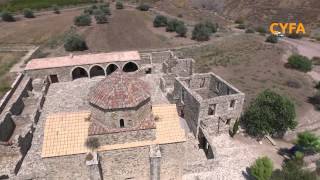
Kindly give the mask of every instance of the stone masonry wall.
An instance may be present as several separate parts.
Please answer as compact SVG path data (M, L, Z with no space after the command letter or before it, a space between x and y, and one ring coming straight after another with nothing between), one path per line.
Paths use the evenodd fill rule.
M6 112L8 113L5 113L5 115L1 116L0 123L0 141L7 141L11 136L15 128L15 124L12 119L11 117L11 113L10 112Z
M106 134L98 135L94 135L89 137L97 137L101 145L112 144L119 144L123 143L140 141L149 140L154 140L155 138L155 129L144 129L146 130L128 131L121 132L115 133Z

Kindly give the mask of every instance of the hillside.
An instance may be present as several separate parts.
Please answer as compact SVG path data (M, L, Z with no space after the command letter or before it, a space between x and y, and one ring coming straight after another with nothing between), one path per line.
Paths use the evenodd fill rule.
M320 4L319 0L161 0L156 3L156 5L172 12L175 12L174 7L181 11L185 10L185 11L198 9L207 10L213 11L220 15L227 18L234 19L241 17L247 20L250 24L255 25L267 25L271 22L277 21L288 22L288 21L293 22L300 21L314 28L319 27L320 23Z

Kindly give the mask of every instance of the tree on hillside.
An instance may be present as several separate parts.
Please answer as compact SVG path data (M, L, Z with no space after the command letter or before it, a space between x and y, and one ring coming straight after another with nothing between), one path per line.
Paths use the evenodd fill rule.
M60 14L60 11L58 6L57 5L53 5L52 8L53 12L56 14Z
M74 19L74 24L77 26L90 26L91 24L91 17L87 14L83 14L79 16L76 16Z
M303 72L307 72L311 70L312 70L312 62L308 57L297 54L295 54L291 55L288 59L288 65L292 68L296 69Z
M153 23L154 27L165 27L167 24L167 17L161 15L157 15L154 20Z
M32 10L27 8L28 9L24 9L23 11L24 17L29 18L34 18L35 17L33 11Z
M269 180L272 174L273 170L273 164L271 160L267 157L260 157L262 158L258 158L255 162L250 168L250 175L254 177L257 180Z
M209 21L205 21L204 24L206 27L210 29L211 33L216 33L218 29L218 24L217 23L215 24Z
M14 22L15 20L15 19L12 15L12 14L6 11L4 11L1 13L1 17L3 21L10 22Z
M175 30L178 35L178 36L183 37L185 37L187 32L187 28L184 23L180 23L176 26Z
M192 34L192 38L193 40L202 41L208 41L210 38L211 33L211 29L208 28L205 24L201 23L197 24L196 24L193 30Z
M286 97L280 95L270 90L266 90L261 93L258 96L251 104L243 116L242 119L247 131L251 135L261 137L265 135L276 135L281 136L289 129L293 129L296 127L297 123L295 119L296 116L294 103Z
M320 152L320 138L314 134L310 132L303 132L298 134L297 139L295 143L299 148L301 148L304 153L309 154L309 153L311 154L315 153Z
M84 39L80 36L76 34L72 33L73 34L68 35L66 39L65 38L64 47L66 51L83 51L88 49L88 48Z

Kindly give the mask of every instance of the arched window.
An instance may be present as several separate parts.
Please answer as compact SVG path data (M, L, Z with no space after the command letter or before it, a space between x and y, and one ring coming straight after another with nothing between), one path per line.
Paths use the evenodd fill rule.
M138 68L137 64L136 64L132 62L130 62L126 63L123 67L123 71L126 72L133 72L138 70Z
M108 65L108 67L106 69L106 74L109 75L116 71L118 68L118 66L114 64L112 64Z
M72 80L78 79L79 78L88 77L88 73L87 72L84 68L80 67L76 67L78 68L73 69L72 74Z
M124 120L122 119L120 119L120 128L124 128Z
M101 76L105 76L105 73L103 68L97 65L93 66L90 70L90 77Z

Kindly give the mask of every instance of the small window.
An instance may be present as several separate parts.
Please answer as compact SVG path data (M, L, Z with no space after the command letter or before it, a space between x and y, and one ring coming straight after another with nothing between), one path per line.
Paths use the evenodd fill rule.
M49 76L50 78L51 83L55 83L59 82L57 74L53 74L55 75L51 75Z
M205 84L205 78L202 78L200 84L200 88L203 88Z
M219 91L220 89L221 84L218 80L216 83L216 90Z
M124 120L122 119L120 119L120 128L124 128Z
M148 68L145 72L145 74L151 74L152 73L152 69L150 68Z
M183 88L181 91L181 100L183 104L185 100L185 93Z
M211 104L213 105L209 105L208 111L208 115L215 115L216 113L216 104Z
M236 101L235 100L231 100L230 103L230 108L234 108L235 107L235 103Z
M226 124L229 125L230 125L231 121L231 119L227 119Z

